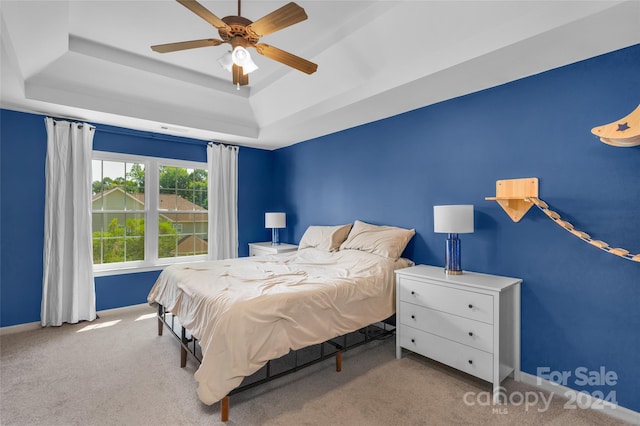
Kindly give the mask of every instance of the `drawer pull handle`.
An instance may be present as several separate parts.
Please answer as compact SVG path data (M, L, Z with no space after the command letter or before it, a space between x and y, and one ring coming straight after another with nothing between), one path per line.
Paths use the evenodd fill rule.
M411 343L415 343L415 339L411 339Z
M468 334L471 338L473 336L473 332L469 332Z
M415 315L411 315L411 319L415 319Z
M468 360L468 361L469 364L473 364L473 361L472 360Z
M473 305L471 304L469 304L468 307L469 309L473 309Z
M411 291L411 295L415 295L415 291Z

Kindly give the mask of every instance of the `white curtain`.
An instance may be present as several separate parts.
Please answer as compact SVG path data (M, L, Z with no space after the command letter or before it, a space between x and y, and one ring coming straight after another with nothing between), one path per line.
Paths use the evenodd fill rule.
M91 158L94 129L87 124L72 123L65 121L55 121L47 116L45 120L47 133L46 178L45 218L43 264L43 292L41 310L41 326L60 325L65 322L76 323L82 320L94 320L96 316L94 278L93 273L91 221Z
M221 259L236 258L238 254L237 196L237 181L238 147L210 143L207 150L208 166L208 201L208 216L209 224L208 239L209 259L216 260Z

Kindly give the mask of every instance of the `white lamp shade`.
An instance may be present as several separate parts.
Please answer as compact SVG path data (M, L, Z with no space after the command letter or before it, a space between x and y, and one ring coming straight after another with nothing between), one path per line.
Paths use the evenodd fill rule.
M226 52L223 56L218 59L218 63L220 64L222 68L229 72L233 71L232 70L233 61L232 57L231 52Z
M440 206L434 206L434 232L439 233L450 233L455 234L466 233L470 233L474 232L474 214L473 205L442 205Z
M265 228L286 228L286 213L272 212L270 213L265 213Z
M243 68L243 74L246 75L258 69L258 67L253 61L249 53L243 46L238 46L233 49L231 56L233 63Z
M243 75L247 75L254 71L258 69L258 66L254 63L250 57L247 58L249 59L247 59L242 67L243 71Z

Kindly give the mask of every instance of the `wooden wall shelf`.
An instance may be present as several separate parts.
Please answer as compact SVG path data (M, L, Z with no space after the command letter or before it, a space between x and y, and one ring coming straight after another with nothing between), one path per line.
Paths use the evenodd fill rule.
M524 178L518 179L500 180L496 181L496 197L486 197L485 200L497 201L503 209L514 222L518 222L528 211L534 205L537 207L554 222L573 235L590 244L602 250L631 261L640 262L640 253L634 254L623 248L613 248L607 243L603 241L592 239L590 235L574 228L572 224L562 219L558 213L549 209L549 206L542 200L538 198L538 178Z
M484 200L497 201L498 203L514 222L518 222L528 211L534 205L530 198L538 198L538 177L501 180L496 181L496 197L486 197Z

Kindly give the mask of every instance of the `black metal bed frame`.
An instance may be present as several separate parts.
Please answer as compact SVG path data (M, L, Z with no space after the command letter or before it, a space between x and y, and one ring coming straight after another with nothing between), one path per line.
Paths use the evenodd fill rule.
M300 364L298 354L303 348L297 351L291 351L283 357L275 360L268 361L264 367L252 375L245 378L241 385L230 392L221 402L221 419L224 423L228 420L229 396L257 386L295 372L335 356L336 360L336 371L340 372L342 368L342 353L370 342L389 337L395 333L395 326L384 322L372 324L350 333L330 339L322 343L310 347L320 346L320 355ZM200 364L202 360L202 356L197 339L188 332L179 322L175 316L162 305L158 304L157 316L158 320L158 335L162 336L164 324L178 340L181 346L181 356L180 367L185 368L187 360L188 353ZM293 366L275 373L272 370L272 363L290 355L294 357ZM325 343L335 349L328 352L325 349ZM260 378L260 374L265 376Z

